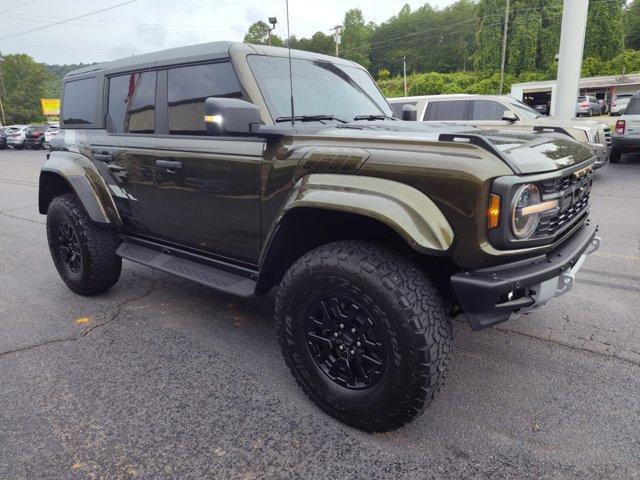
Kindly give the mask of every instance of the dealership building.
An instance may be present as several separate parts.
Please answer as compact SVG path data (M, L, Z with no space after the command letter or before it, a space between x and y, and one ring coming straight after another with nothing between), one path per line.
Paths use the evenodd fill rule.
M585 78L581 78L579 82L579 87L580 95L592 95L599 99L603 99L610 105L612 99L615 99L616 95L623 93L634 93L640 91L640 73L626 74L614 76L604 76ZM550 115L554 115L554 106L553 97L557 89L557 80L552 80L548 81L532 82L513 84L510 95L532 106L546 104L550 107Z

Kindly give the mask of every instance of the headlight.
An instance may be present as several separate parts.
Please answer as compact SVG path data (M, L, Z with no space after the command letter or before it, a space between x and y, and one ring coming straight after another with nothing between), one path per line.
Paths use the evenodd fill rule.
M518 189L514 198L511 215L512 220L511 224L513 233L517 238L521 239L529 237L535 230L538 225L541 214L557 208L559 203L557 199L541 202L541 197L539 189L535 184L525 184Z
M575 126L574 124L573 128L584 131L586 136L589 143L595 143L596 141L596 133L592 128L583 126Z
M538 211L528 214L526 208L534 206L540 203L540 193L538 187L533 184L528 184L520 187L516 193L512 209L512 231L517 238L525 238L533 233L538 224L540 215Z

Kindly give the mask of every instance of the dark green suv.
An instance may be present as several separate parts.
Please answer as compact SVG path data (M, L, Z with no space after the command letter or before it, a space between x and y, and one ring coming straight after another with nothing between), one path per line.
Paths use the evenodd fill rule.
M392 430L406 423L429 404L447 375L452 345L451 316L463 313L473 329L481 329L537 308L572 287L575 274L586 257L600 245L588 216L594 157L589 149L566 137L495 131L395 120L390 107L365 69L349 61L305 52L274 48L234 43L213 43L137 56L73 71L63 79L61 131L51 142L51 153L40 175L39 208L47 217L48 239L54 263L69 289L86 296L108 289L118 281L123 258L169 272L232 294L247 297L276 291L276 329L286 362L308 396L328 413L353 426L372 431Z

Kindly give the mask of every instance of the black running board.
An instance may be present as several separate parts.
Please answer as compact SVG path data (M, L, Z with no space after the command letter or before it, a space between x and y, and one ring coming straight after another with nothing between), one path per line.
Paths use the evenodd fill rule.
M220 269L209 265L205 265L192 260L165 253L155 249L129 242L124 240L116 251L117 255L125 259L169 273L233 295L248 297L254 295L256 282L250 278Z

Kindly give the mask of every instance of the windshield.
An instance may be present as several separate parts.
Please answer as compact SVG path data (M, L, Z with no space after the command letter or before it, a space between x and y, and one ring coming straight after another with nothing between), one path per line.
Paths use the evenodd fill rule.
M392 115L391 109L374 82L366 71L359 68L334 64L330 62L298 59L292 59L294 105L296 117L301 116L328 115L344 121L351 121L358 115ZM248 61L273 119L291 117L291 112L288 58L250 55ZM332 121L324 118L320 122Z
M625 111L624 114L627 115L640 115L640 97L632 99L631 99L627 106Z
M540 117L540 113L532 108L526 104L516 99L512 98L508 98L508 102L518 114L518 115L528 119L534 119Z

